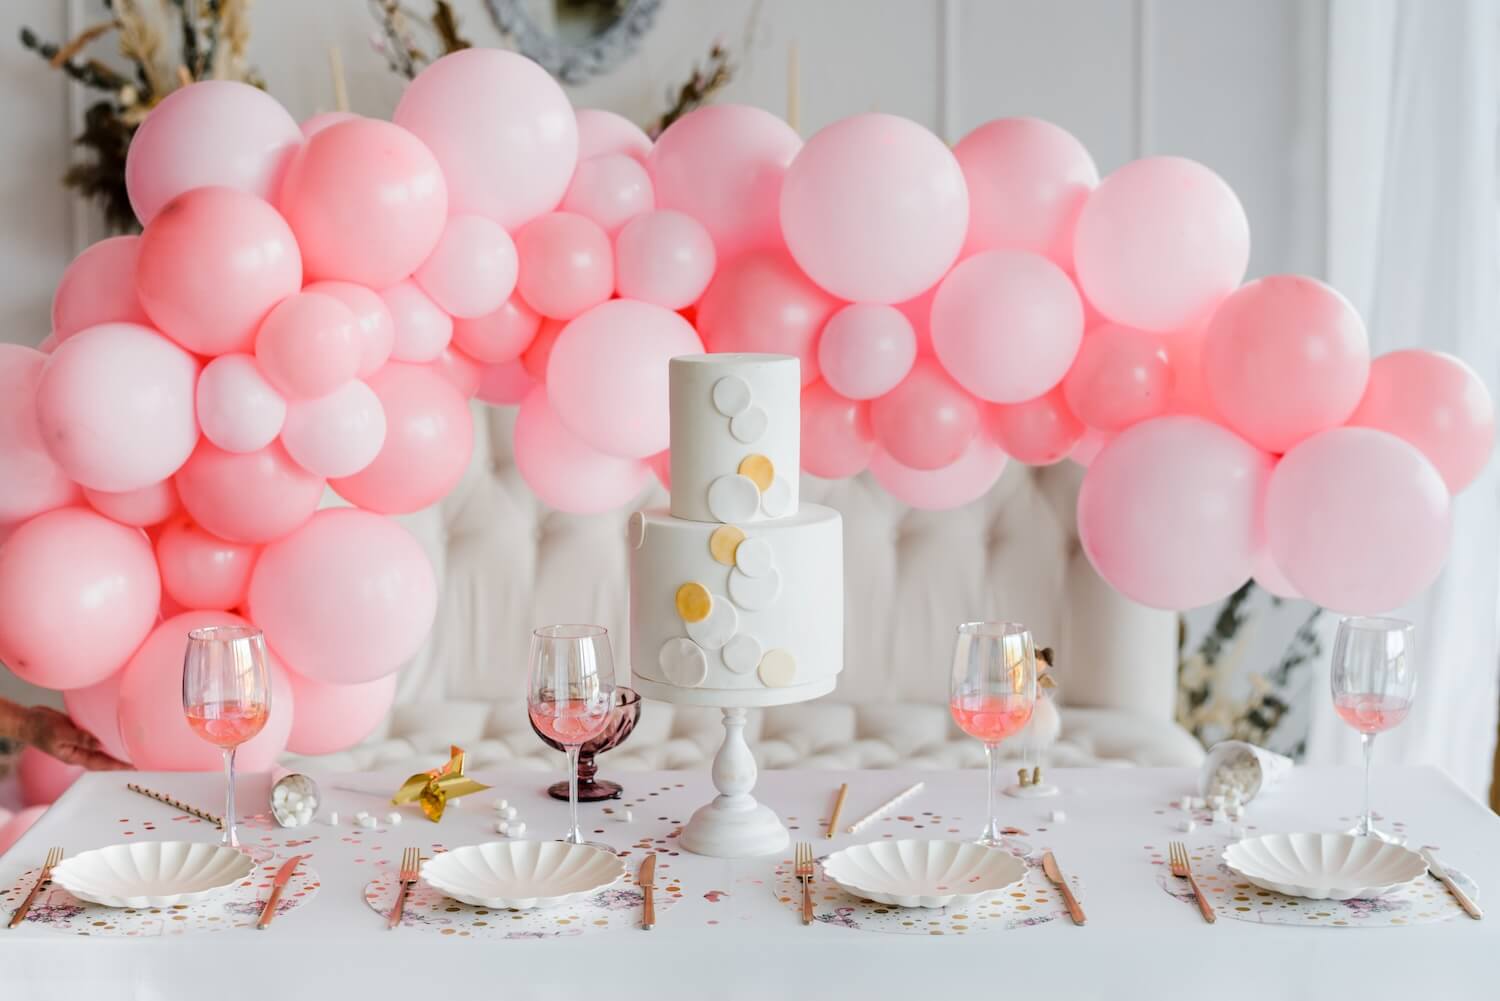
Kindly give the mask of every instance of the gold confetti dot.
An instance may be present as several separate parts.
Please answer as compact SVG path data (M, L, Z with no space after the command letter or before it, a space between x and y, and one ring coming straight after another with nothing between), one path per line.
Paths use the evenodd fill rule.
M739 545L746 537L744 531L734 525L722 525L711 534L709 542L710 551L715 560L724 565L735 566L735 554Z
M683 620L690 623L702 621L708 617L712 609L712 597L706 586L696 582L689 582L680 586L676 593L675 601L678 613Z
M770 459L764 455L756 453L747 456L742 460L737 469L738 473L752 480L762 492L766 491L774 480L775 472L774 466Z

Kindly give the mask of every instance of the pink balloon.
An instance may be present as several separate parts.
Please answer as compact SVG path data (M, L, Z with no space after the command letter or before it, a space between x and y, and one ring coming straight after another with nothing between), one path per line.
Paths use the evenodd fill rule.
M12 344L0 344L0 525L11 524L77 501L78 488L48 452L38 420L37 391L48 356L34 349Z
M1370 368L1369 381L1363 397L1348 423L1387 431L1417 447L1438 470L1451 493L1458 493L1475 480L1490 457L1495 433L1494 404L1481 378L1461 360L1448 354L1417 349L1392 352L1376 358Z
M575 111L578 137L578 159L580 163L591 158L612 153L624 153L644 163L653 145L647 134L631 121L616 113L600 109L584 108Z
M290 671L289 675L296 705L296 711L287 749L293 753L307 755L331 753L353 746L370 736L387 716L394 701L398 678L395 673L361 684L326 684Z
M1037 118L1019 117L989 121L968 133L953 149L963 172L970 200L969 226L964 247L965 255L993 249L1019 250L1040 254L1066 270L1071 270L1073 229L1087 197L1100 180L1096 166L1084 146L1067 131Z
M1203 337L1202 369L1209 396L1230 427L1267 451L1282 453L1309 435L1343 424L1355 410L1365 390L1370 366L1368 342L1363 324L1353 307L1334 290L1310 277L1283 275L1259 279L1234 292L1216 311Z
M533 341L541 324L541 317L518 296L512 295L499 307L487 315L471 319L459 319L454 322L453 343L467 354L486 365L512 361L518 358Z
M474 215L459 215L450 218L435 248L414 274L415 281L442 310L457 317L481 317L499 308L513 292L518 274L518 257L515 244L503 228L485 217Z
M650 178L644 166L636 159L623 153L614 153L581 160L560 205L562 211L581 215L595 222L612 237L630 220L653 210L655 206L654 194Z
M454 326L452 317L441 309L414 281L406 280L385 289L381 294L394 321L394 338L390 359L400 362L427 362L436 359L451 341Z
M6 818L0 824L0 858L40 819L49 807L39 805L25 808Z
M67 713L76 724L97 738L107 753L118 760L129 762L129 758L119 731L118 716L118 700L123 669L93 685L83 688L70 689L63 692L63 700Z
M767 250L748 253L720 268L698 306L697 326L709 351L790 354L800 359L802 384L806 386L818 378L817 335L839 304L805 277L783 251Z
M353 379L359 366L362 348L355 314L337 298L304 292L292 295L277 305L262 323L255 341L255 356L261 370L281 393L291 399L306 399L324 396Z
M958 459L946 466L935 469L916 469L900 464L883 449L876 449L870 461L870 472L877 482L899 500L915 508L927 510L946 510L966 505L985 495L1000 477L1006 462L1006 455L993 443L981 435L971 440Z
M473 448L473 424L466 398L440 375L426 367L392 363L370 378L368 384L378 398L386 420L385 440L374 461L353 475L332 480L329 485L352 504L383 514L410 513L440 500L457 484L468 464ZM287 649L292 661L302 667L302 659Z
M670 210L643 213L627 223L616 238L616 287L620 295L672 309L682 309L697 301L707 287L713 275L716 259L712 238L703 226L686 214Z
M130 660L123 673L119 701L119 726L132 763L139 769L153 771L215 771L223 768L220 749L199 737L189 728L182 707L182 676L189 631L199 628L225 625L250 626L244 618L226 611L188 611L161 622ZM265 728L236 750L236 770L245 773L269 771L285 748L295 715L295 702L287 671L275 654L269 654L270 712Z
M87 248L67 266L54 294L51 312L52 332L59 342L83 329L109 322L150 323L136 292L136 268L140 244L139 236L118 236L99 241Z
M695 329L677 313L665 308L622 298L603 303L570 322L559 337L549 358L546 381L549 405L566 427L590 446L607 454L642 459L666 448L669 443L668 364L673 357L704 353Z
M155 550L165 594L185 609L226 610L241 606L246 599L250 576L259 548L254 545L217 538L184 515L166 525L157 541Z
M597 451L569 431L548 405L546 387L536 386L522 402L515 426L515 462L524 480L541 501L549 507L574 514L596 514L620 508L638 496L651 476L650 466L639 460L613 456Z
M1079 282L1094 306L1117 323L1146 330L1165 332L1199 322L1239 285L1249 260L1249 225L1241 205L1228 185L1209 169L1193 161L1176 157L1148 157L1127 164L1104 179L1084 205L1074 235L1074 254Z
M819 131L806 143L788 169L780 197L779 216L786 243L794 259L814 282L840 298L888 304L912 298L938 282L958 258L968 224L969 204L963 173L953 154L943 142L917 123L890 114L868 113L839 120Z
M484 366L466 354L450 344L436 360L427 363L427 367L439 374L466 399L473 399L477 394L483 380Z
M907 377L893 390L871 404L871 419L876 439L897 463L919 470L938 469L955 463L965 452L976 433L979 422L979 405L934 362L920 358Z
M658 208L679 210L699 221L711 233L719 260L727 260L745 250L780 245L779 200L784 174L803 143L795 131L779 118L759 108L727 103L698 107L671 124L658 139L647 160Z
M1066 458L1084 468L1089 467L1097 457L1116 435L1112 433L1090 428L1085 428L1084 434L1078 439Z
M1020 403L990 406L985 412L985 422L991 437L1009 455L1024 464L1038 466L1053 464L1067 457L1084 435L1085 427L1069 407L1061 386L1041 396Z
M562 88L536 63L511 51L471 48L447 55L428 66L404 91L392 120L417 135L435 154L449 183L451 212L485 215L512 232L528 221L557 207L577 164L579 137L574 111Z
M1301 594L1275 564L1267 546L1263 545L1256 551L1252 564L1254 582L1268 592L1276 596L1289 599L1302 598Z
M1257 520L1272 464L1270 457L1225 428L1192 416L1168 416L1139 423L1114 437L1090 464L1079 493L1077 517L1080 539L1090 561L1105 581L1130 599L1157 608L1180 610L1215 602L1233 592L1251 575L1258 534Z
M331 478L353 475L368 466L380 452L386 433L385 415L379 399L366 383L353 379L326 395L313 399L294 401L289 408L281 440L291 458L305 469L321 477Z
M613 255L608 236L597 224L583 216L557 211L541 217L526 225L515 237L521 264L517 288L529 307L544 316L567 320L610 298L614 286Z
M1171 332L1162 335L1171 369L1171 386L1169 412L1199 416L1221 424L1227 424L1210 398L1203 373L1202 361L1204 328L1199 326Z
M83 508L64 508L41 515L21 526L0 547L0 659L20 679L49 688L65 689L92 686L118 669L155 623L161 585L150 544L140 530L123 526Z
M558 337L566 326L566 322L549 318L542 321L536 335L520 357L528 377L538 384L546 382L548 365L553 347Z
M168 478L152 485L125 492L113 493L84 489L84 496L91 507L112 520L133 527L145 527L159 524L180 510L180 504L172 480Z
M511 361L486 366L483 370L480 383L475 398L490 405L519 405L536 384L527 372L524 364L519 358Z
M817 382L803 389L801 399L801 462L804 470L816 476L833 479L853 476L867 467L875 450L874 435L870 422L868 402L841 397L824 382Z
M339 300L355 314L360 351L360 361L355 375L362 379L374 373L390 358L395 338L395 323L390 311L380 294L364 286L347 282L325 281L308 284L303 291L328 296Z
M1335 428L1303 440L1283 457L1271 478L1265 501L1265 530L1271 558L1300 593L1313 603L1347 614L1376 614L1399 607L1428 587L1440 572L1448 550L1450 534L1450 497L1440 474L1416 447L1387 432L1363 428Z
M48 356L36 392L37 422L49 453L65 473L84 487L120 493L154 484L174 473L191 453L198 436L194 399L199 365L190 354L148 328L128 324L107 324L75 334Z
M169 201L189 190L210 186L231 187L266 201L275 196L292 155L302 144L303 136L296 123L279 102L259 88L233 81L208 79L173 91L151 110L131 140L125 166L125 183L131 204L141 222L149 226Z
M278 441L253 453L237 454L221 450L208 441L202 441L176 477L177 490L187 513L210 533L232 541L258 543L282 537L304 523L316 509L324 491L324 479L305 471L292 460Z
M419 650L435 619L437 588L433 570L419 543L395 521L367 511L334 508L320 511L297 532L266 547L256 565L250 585L249 613L265 631L269 642L307 678L329 684L363 684L393 673Z
M1091 332L1083 340L1078 354L1062 385L1070 409L1087 425L1106 431L1118 431L1143 420L1166 413L1171 401L1171 367L1161 336L1108 324Z
M21 751L17 767L18 784L22 803L26 806L51 805L62 795L85 770L80 766L66 764L33 746L26 746Z
M831 389L846 397L863 400L879 397L895 388L910 371L917 355L916 335L905 315L892 306L856 302L842 308L829 319L819 340L818 354L819 370Z
M234 353L216 357L201 371L196 390L196 415L205 437L221 449L238 453L257 452L273 441L282 430L288 404L258 367L254 358L248 354Z
M304 138L309 138L333 125L348 121L357 120L360 116L350 112L336 111L318 113L302 122L299 127Z
M963 260L943 281L932 304L932 341L937 356L949 373L973 395L992 402L1013 403L1034 398L1060 383L1075 359L1083 338L1083 310L1077 291L1065 273L1047 259L1024 251L988 251Z

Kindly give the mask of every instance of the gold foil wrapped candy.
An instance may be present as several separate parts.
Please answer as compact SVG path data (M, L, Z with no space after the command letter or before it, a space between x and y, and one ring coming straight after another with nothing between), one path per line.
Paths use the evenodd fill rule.
M440 767L410 776L390 800L396 806L418 801L425 816L433 822L440 821L449 798L473 794L490 788L464 775L465 751L454 744L450 749L450 760Z

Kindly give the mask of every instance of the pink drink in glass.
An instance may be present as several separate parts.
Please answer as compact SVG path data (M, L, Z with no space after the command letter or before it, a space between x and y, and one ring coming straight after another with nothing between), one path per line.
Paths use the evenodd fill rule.
M257 735L264 727L268 718L268 707L262 703L227 702L227 703L194 704L187 707L186 718L189 725L200 738L222 748L236 747Z
M571 700L542 702L529 706L528 710L533 724L541 734L565 746L579 746L601 733L608 722L610 707L608 701Z
M1334 698L1334 710L1346 723L1363 734L1375 734L1392 728L1404 721L1411 707L1411 700L1399 696L1376 694L1340 694Z
M1015 694L999 695L964 695L956 697L950 702L950 711L957 724L964 732L988 745L997 743L1021 730L1029 721L1033 712L1034 700Z

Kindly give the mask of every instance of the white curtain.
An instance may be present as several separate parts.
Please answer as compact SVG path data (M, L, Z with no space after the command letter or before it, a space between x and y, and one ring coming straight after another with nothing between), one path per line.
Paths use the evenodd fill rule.
M1500 336L1497 178L1497 51L1500 47L1500 6L1489 0L1330 0L1328 34L1327 276L1366 317L1374 353L1415 346L1450 352L1466 359L1500 398ZM1493 459L1483 476L1455 501L1451 557L1439 581L1402 613L1417 623L1422 677L1417 703L1406 724L1377 740L1377 761L1439 764L1477 797L1487 795L1497 716L1497 594L1500 588L1500 473ZM1358 740L1331 712L1325 677L1315 685L1309 762L1357 762Z

